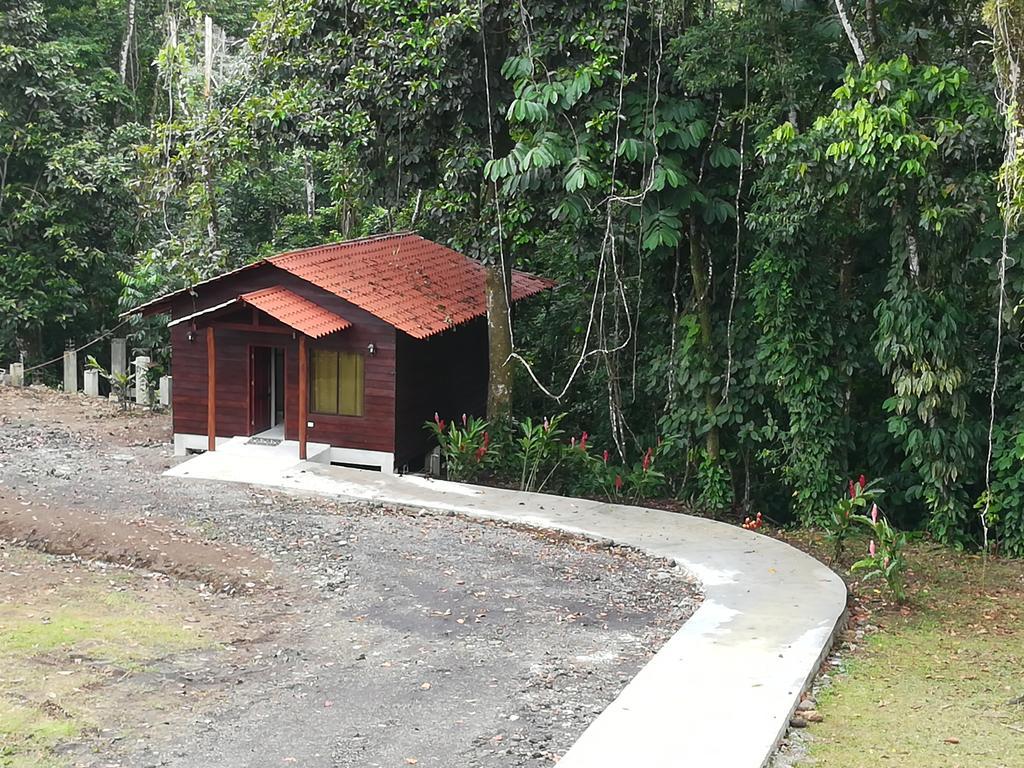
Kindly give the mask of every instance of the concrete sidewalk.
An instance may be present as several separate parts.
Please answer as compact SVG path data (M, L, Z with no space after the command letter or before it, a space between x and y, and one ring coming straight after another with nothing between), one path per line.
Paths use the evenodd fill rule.
M847 591L841 579L821 563L775 539L715 521L645 508L458 484L409 476L394 476L307 462L273 466L241 460L239 454L202 453L172 468L165 475L251 483L308 492L435 509L566 531L609 540L676 561L700 580L706 597L698 610L587 729L558 765L563 768L757 768L767 761L784 732L801 693L816 672L845 613Z

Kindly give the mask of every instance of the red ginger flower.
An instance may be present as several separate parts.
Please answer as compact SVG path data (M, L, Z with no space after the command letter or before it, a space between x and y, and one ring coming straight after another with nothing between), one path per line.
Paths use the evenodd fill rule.
M606 448L603 452L603 460L605 464L607 464L609 460L609 452Z
M621 491L623 486L623 481L621 475L616 475L614 483L616 491Z
M649 470L653 457L653 448L648 448L642 459L642 467L645 472Z
M589 437L588 432L584 431L581 437L580 446L581 450L586 451L586 445Z

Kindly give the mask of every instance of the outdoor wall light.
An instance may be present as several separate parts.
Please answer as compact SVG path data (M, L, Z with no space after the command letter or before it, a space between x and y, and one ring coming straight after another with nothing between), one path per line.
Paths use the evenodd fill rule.
M374 343L370 342L367 347L367 350L370 357L375 356L376 352L376 348Z

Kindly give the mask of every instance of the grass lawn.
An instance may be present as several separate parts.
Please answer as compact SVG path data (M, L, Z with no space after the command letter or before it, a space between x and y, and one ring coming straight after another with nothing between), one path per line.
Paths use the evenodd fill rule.
M891 766L895 768L1020 768L1024 761L1024 561L983 560L980 556L952 552L928 543L909 545L908 604L902 608L887 601L879 583L850 582L854 600L851 625L841 642L857 646L841 652L845 668L818 697L818 707L826 721L812 726L807 765L858 768L862 766ZM821 541L815 534L799 533L785 538L827 561ZM862 544L853 541L850 548L860 552ZM857 629L866 630L862 640L856 640Z

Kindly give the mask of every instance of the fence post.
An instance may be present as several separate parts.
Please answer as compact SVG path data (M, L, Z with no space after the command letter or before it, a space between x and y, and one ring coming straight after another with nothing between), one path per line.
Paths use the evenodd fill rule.
M162 376L159 381L159 404L164 407L170 406L172 395L172 376Z
M84 391L87 396L94 397L99 397L99 372L96 370L86 370L84 373Z
M135 396L136 404L144 406L149 406L149 387L147 374L151 360L148 356L137 356L134 361L135 369Z
M11 363L9 370L9 382L11 386L17 387L21 387L25 385L24 372L24 364L20 362L15 363Z
M77 393L78 387L77 352L72 347L64 350L63 361L63 388L66 393Z
M111 375L121 374L125 374L127 368L126 339L122 338L116 338L111 340L111 366L110 371Z

